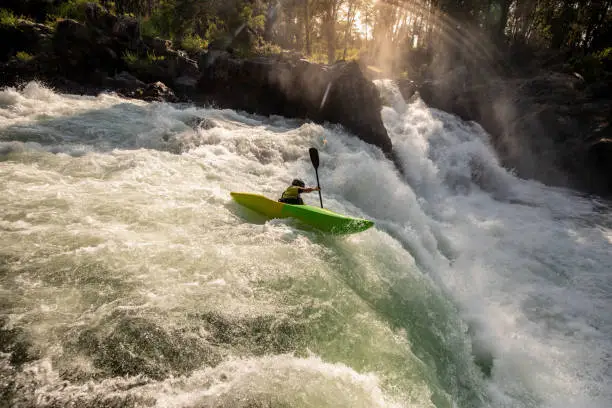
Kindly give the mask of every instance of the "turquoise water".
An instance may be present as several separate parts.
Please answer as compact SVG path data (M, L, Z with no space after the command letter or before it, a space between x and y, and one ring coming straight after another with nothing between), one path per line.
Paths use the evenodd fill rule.
M0 353L0 399L15 407L85 406L247 407L608 407L612 402L611 380L612 224L606 202L518 178L500 167L482 129L427 107L420 101L404 102L389 82L379 84L387 104L382 115L398 153L403 175L375 149L340 130L276 117L264 118L235 112L128 100L105 94L95 98L60 95L31 82L23 91L0 91ZM267 221L244 210L230 199L229 191L251 191L275 198L295 176L316 184L307 150L314 145L321 152L320 176L326 207L343 214L375 220L375 228L349 237L330 237L288 219ZM197 127L197 118L206 118L217 126L207 131ZM304 200L316 206L318 196L311 193Z

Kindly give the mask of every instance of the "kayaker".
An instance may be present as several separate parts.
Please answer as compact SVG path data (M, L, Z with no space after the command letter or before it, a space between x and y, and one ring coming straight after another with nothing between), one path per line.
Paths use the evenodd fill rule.
M321 188L317 187L312 187L306 188L305 184L302 180L298 179L294 179L289 187L283 192L281 197L278 201L283 203L290 204L303 205L304 203L300 195L302 193L309 193L313 191L317 191Z

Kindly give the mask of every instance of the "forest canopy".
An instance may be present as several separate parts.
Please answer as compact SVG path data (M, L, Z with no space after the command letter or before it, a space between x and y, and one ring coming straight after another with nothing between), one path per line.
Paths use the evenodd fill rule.
M403 57L409 52L438 50L442 47L470 48L473 55L490 56L495 50L515 47L528 47L560 52L569 60L590 62L595 67L608 68L612 58L612 0L299 0L98 0L100 4L114 13L131 15L140 19L142 34L171 39L189 50L213 47L236 46L239 52L247 53L253 50L263 53L273 53L281 49L295 51L315 61L329 63L344 59L368 59L397 72L402 70ZM6 0L6 10L0 10L0 21L8 21L15 16L25 16L47 23L62 18L79 18L79 7L84 0L19 0Z

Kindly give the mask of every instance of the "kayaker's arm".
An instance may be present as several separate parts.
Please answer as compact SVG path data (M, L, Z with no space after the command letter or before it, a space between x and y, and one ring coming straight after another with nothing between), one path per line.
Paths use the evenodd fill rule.
M312 188L300 188L300 193L308 193L313 191L317 191L321 189L318 187L314 187Z

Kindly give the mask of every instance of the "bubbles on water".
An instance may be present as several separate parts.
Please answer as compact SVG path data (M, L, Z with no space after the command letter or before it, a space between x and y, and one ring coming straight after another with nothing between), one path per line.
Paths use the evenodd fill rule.
M53 94L34 85L26 92L0 91L0 182L2 186L0 226L3 313L11 317L0 336L9 339L0 363L4 394L22 406L355 406L444 406L555 406L565 400L582 407L610 401L606 354L612 325L606 311L609 301L610 228L604 211L590 199L516 178L500 166L481 128L427 107L418 98L406 104L391 87L382 114L404 173L400 174L380 151L336 127L218 110L131 101L105 94L95 98ZM320 149L324 206L339 212L374 219L377 227L362 234L332 240L294 221L257 219L241 211L229 198L229 191L253 191L274 198L297 176L311 185L317 182L306 152L311 145ZM305 201L316 204L318 197L304 194Z

